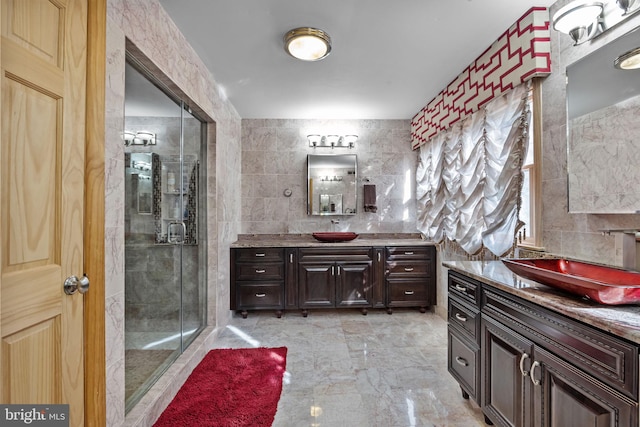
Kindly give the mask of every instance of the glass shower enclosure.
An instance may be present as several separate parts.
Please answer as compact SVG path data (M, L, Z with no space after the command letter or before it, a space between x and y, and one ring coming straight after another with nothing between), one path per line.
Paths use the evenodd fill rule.
M202 159L206 159L204 124L185 109L183 103L145 73L142 66L130 61L126 66L125 127L124 131L125 159L125 385L126 412L130 410L193 340L206 325L206 171Z

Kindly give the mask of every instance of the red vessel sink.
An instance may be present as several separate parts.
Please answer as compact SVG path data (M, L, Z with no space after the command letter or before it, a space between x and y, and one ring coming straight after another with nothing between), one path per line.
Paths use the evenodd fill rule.
M351 232L317 232L312 234L314 238L322 242L331 242L329 243L339 242L350 241L358 237L358 234Z
M609 305L636 304L640 302L640 273L622 269L597 265L584 262L561 259L502 259L503 263L512 271L521 276L552 287L561 289L573 294L589 298L599 303Z

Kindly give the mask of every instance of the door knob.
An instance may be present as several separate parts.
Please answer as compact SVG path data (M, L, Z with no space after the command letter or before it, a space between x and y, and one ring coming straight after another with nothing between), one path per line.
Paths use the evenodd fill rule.
M73 275L67 278L64 283L64 290L65 294L69 295L73 295L77 291L82 294L86 293L89 289L90 282L87 276L83 276L79 279L77 276Z

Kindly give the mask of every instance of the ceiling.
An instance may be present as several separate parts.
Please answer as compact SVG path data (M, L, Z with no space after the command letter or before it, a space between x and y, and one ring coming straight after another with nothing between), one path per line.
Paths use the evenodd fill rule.
M410 119L494 42L532 6L550 6L554 0L256 0L159 0L162 5L213 74L214 78L242 118L339 119ZM287 31L300 26L311 26L326 31L332 39L332 52L326 59L315 62L305 62L294 59L284 51L282 38Z

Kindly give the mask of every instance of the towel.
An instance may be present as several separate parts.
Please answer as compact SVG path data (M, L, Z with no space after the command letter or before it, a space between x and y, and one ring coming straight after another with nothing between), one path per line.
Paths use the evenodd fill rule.
M373 212L373 213L377 212L376 199L376 185L366 184L363 186L364 194L364 211L367 212Z

